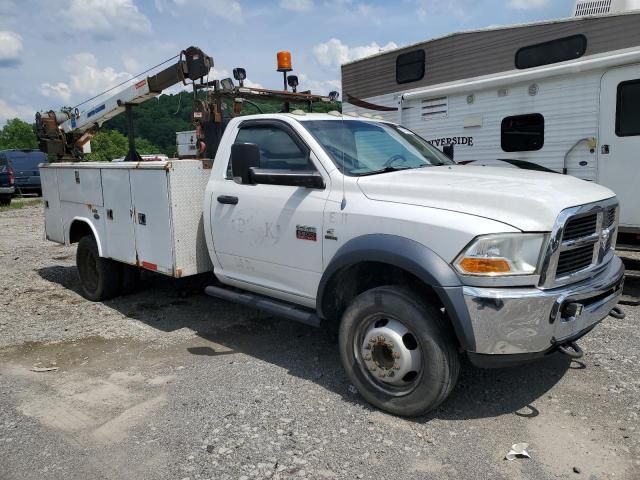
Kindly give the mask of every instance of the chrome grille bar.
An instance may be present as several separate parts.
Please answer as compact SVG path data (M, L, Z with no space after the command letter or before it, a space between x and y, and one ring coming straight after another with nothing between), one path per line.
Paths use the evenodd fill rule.
M618 203L615 197L604 201L570 208L561 212L554 226L541 268L541 273L539 287L544 288L552 288L580 281L601 269L613 258L615 243L614 239L617 232Z

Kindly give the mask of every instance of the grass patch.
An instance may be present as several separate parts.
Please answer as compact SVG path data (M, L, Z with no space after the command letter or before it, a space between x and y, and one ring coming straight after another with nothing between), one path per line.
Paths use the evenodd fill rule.
M13 199L9 206L0 206L0 212L19 209L32 206L41 205L43 200L39 199L24 199L26 200L18 199Z

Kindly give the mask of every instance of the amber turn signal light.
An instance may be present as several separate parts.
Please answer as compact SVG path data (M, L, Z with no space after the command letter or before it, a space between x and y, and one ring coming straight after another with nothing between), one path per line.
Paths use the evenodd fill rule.
M466 272L470 274L480 274L503 273L507 273L511 271L510 265L505 259L499 258L480 258L466 257L460 261L459 266Z

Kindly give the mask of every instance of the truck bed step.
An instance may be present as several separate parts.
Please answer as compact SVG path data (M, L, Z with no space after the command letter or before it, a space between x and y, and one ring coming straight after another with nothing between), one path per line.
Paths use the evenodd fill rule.
M210 296L230 301L265 311L274 315L287 318L291 320L315 327L320 327L321 320L315 313L307 309L252 293L244 291L237 291L225 288L214 286L209 286L205 288L205 293Z

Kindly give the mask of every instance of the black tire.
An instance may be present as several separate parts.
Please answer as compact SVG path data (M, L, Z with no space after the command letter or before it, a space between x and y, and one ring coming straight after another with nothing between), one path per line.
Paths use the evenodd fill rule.
M118 295L122 288L122 265L112 260L100 257L95 239L92 235L87 235L80 239L77 249L76 262L79 276L82 295L89 300L94 301L102 301L110 299Z
M11 203L11 197L0 197L0 206L9 206Z
M392 414L408 417L423 415L434 409L446 399L454 387L460 371L460 360L452 330L446 318L440 309L428 303L408 288L395 286L384 286L367 291L358 296L345 311L339 328L339 349L342 363L350 380L369 403ZM378 376L371 372L381 365L365 353L373 340L365 341L379 326L385 327L390 321L405 328L408 333L401 337L405 349L415 356L412 365L420 365L402 378L402 385L390 385L384 382L400 382L400 377L390 378L395 372L389 373L386 380L377 377L398 369L400 357L389 357L393 367L388 364L378 369ZM373 344L372 353L377 349L387 349L393 355L400 355L400 351L387 348L387 339ZM379 340L384 337L372 337Z

